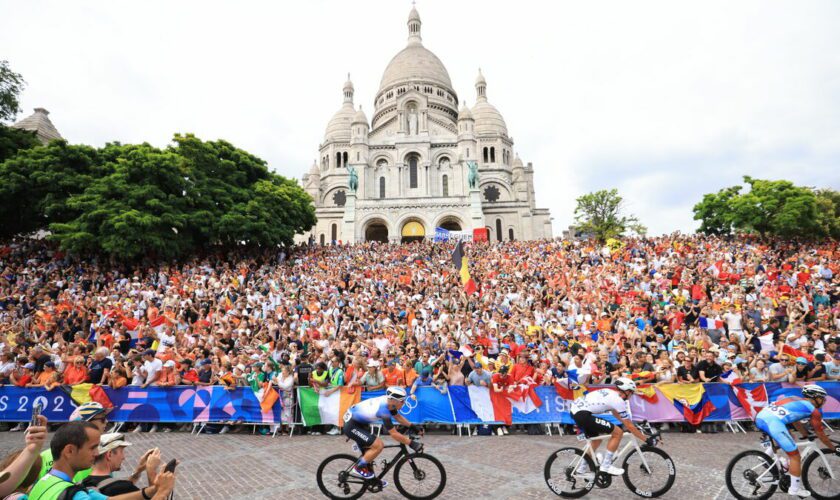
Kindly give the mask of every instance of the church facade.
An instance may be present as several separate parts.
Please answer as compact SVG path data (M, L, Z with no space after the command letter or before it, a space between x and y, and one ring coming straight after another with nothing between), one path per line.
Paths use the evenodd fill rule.
M474 228L487 228L490 240L537 239L552 237L551 220L548 209L536 208L533 166L520 160L501 114L488 100L487 83L480 70L475 85L476 101L472 109L460 102L443 62L422 44L420 16L413 7L408 20L408 44L388 63L376 95L371 119L359 108L354 107L354 87L349 77L343 88L343 105L328 123L318 158L301 182L314 201L318 222L311 232L300 237L322 244L333 242L389 241L393 242L434 237L436 227L472 234Z

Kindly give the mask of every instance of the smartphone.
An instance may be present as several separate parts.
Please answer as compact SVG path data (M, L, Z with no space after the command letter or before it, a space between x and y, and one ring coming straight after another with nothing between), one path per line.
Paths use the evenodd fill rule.
M167 472L174 472L174 471L176 467L177 463L176 459L171 459L166 465L164 471Z
M30 422L30 427L39 425L39 421L38 417L39 417L43 409L42 403L36 402L33 406L32 414Z

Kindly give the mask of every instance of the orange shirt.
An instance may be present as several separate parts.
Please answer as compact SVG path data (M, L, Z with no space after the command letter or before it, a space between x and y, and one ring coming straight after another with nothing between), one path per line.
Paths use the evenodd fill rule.
M405 376L402 369L395 367L390 367L382 371L384 376L385 386L402 386L406 385L405 380Z
M64 383L66 384L73 385L85 382L88 380L88 375L86 366L78 366L78 367L74 364L70 364L65 368L64 373Z

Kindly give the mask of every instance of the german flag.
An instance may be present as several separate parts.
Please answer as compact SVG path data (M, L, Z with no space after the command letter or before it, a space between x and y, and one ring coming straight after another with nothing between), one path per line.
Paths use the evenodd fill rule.
M470 295L477 291L477 286L475 282L470 276L468 266L468 259L465 254L462 241L458 241L453 251L452 256L453 264L459 273L460 275L462 284L467 294Z

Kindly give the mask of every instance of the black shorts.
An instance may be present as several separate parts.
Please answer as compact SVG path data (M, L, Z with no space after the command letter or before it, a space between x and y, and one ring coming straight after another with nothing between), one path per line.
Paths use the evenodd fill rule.
M581 410L571 416L577 425L584 433L586 437L593 438L598 436L612 433L615 425L609 421L599 417L595 416L589 411Z
M374 443L377 438L372 433L369 425L358 423L351 419L346 421L343 427L343 434L357 443L360 449L364 450L370 447Z

